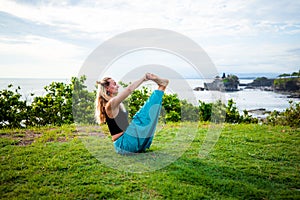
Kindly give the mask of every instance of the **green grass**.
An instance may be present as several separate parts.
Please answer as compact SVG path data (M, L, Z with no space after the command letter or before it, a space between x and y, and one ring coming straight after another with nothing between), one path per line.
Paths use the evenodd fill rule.
M78 130L73 126L33 128L29 129L0 130L1 162L0 195L1 199L300 199L300 155L299 151L300 141L300 129L292 129L288 127L259 125L254 124L246 125L234 125L226 124L223 128L218 141L207 157L200 157L200 150L206 136L208 125L204 123L199 125L190 123L165 125L157 134L149 151L143 154L130 156L122 156L114 153L110 137L100 133L99 127L85 127ZM159 165L170 158L169 162ZM107 128L102 131L107 134Z

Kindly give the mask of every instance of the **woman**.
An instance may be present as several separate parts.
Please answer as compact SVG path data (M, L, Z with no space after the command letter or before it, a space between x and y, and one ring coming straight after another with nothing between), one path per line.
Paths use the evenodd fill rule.
M98 90L96 100L96 112L95 112L97 120L100 124L106 122L110 131L116 152L121 154L142 152L149 148L152 142L159 116L164 92L169 82L167 79L163 79L151 73L146 73L143 77L129 85L125 90L119 93L118 92L119 85L111 78L107 77L97 83L98 85ZM130 94L144 82L150 80L152 80L158 84L158 89L154 91L140 110L134 115L130 125L128 121L128 115L122 103Z

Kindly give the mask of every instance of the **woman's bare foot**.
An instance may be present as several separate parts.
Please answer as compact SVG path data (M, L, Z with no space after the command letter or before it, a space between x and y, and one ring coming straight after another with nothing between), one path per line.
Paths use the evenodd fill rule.
M164 79L159 77L160 76L154 75L156 74L147 73L146 76L147 79L150 80L151 80L158 84L158 86L162 86L166 87L168 85L169 81L168 79Z

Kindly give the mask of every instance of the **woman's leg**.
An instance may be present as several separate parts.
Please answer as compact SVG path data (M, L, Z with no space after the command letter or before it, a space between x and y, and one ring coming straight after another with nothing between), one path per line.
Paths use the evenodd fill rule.
M128 152L141 152L149 148L152 142L153 136L155 132L159 117L162 103L162 99L165 91L159 90L155 90L148 99L142 107L134 116L131 122L126 130L122 136L115 143L115 147L124 150Z
M151 123L153 123L157 124L151 119L156 119L158 118L161 107L163 95L164 95L164 92L160 90L155 90L150 96L142 107L133 117L132 121L134 121L134 123L140 126L148 126L150 122Z

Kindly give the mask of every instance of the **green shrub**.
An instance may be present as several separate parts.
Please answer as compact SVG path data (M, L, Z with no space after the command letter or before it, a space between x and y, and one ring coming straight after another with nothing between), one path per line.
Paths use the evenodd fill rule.
M210 122L211 121L215 123L223 123L226 119L226 105L220 100L219 100L214 103L212 103L211 116Z
M127 100L124 102L127 106L128 111L129 113L129 117L132 118L144 104L147 99L149 98L150 94L149 89L145 87L141 87L143 88L139 90L134 90Z
M181 120L181 104L179 99L177 95L178 94L165 94L163 98L163 100L162 105L165 110L166 114L165 119L166 117L166 121L169 121L176 122Z
M53 124L51 125L56 125L69 124L73 122L72 109L72 85L61 82L53 82L48 86L43 87L47 92L45 96L35 97L32 103L31 119L32 119L34 125L39 126L43 126Z
M29 112L31 108L27 103L26 101L21 99L21 95L19 92L20 87L19 87L13 91L11 90L13 86L14 85L10 84L7 89L0 91L0 113L1 111L0 120L0 128L8 127L9 128L20 128L25 126L30 123L30 119Z
M199 107L197 106L195 106L187 101L188 100L182 100L180 101L181 105L181 121L199 121Z
M240 121L243 123L258 123L258 119L253 117L250 115L249 114L247 110L245 110L244 109L243 114L244 115L240 116Z
M226 114L225 121L229 123L239 123L241 122L241 118L238 110L236 106L236 103L231 99L229 99L226 107Z
M182 120L187 121L193 119L193 121L198 120L198 114L197 107L192 107L194 106L186 101L183 101L179 100L177 94L165 94L163 98L162 105L163 109L162 110L162 116L164 117L164 121L168 121L175 122ZM132 118L140 108L144 105L145 101L150 97L151 91L146 87L142 87L142 89L136 90L130 95L130 97L125 100L124 104L125 104L127 108L129 113L129 117ZM189 115L185 114L182 119L182 110L180 109L183 109L183 113L189 113ZM128 84L120 83L123 86L128 86Z
M95 108L95 104L96 90L89 92L84 84L86 78L87 77L83 76L79 78L80 79L73 77L71 80L71 84L73 92L72 95L72 104L73 108L72 112L74 121L75 123L88 124L94 124L96 123L94 115Z
M290 107L286 109L282 112L274 111L267 117L266 122L267 124L276 125L283 125L298 128L300 128L300 102L296 103L292 101L290 101Z
M31 105L27 105L27 102L21 99L21 95L18 91L19 87L14 91L7 89L0 91L0 109L1 113L0 122L0 128L8 127L9 128L17 128L29 126L36 126L55 125L70 124L74 122L73 115L75 118L77 123L94 123L94 110L95 92L89 92L84 84L86 79L83 75L80 79L73 77L70 84L68 84L61 82L53 82L49 85L44 87L47 93L43 96L35 96ZM12 84L7 87L11 88Z
M200 121L211 121L217 123L225 122L230 123L256 123L259 121L256 119L249 115L247 111L244 111L243 115L240 115L240 114L237 107L236 108L236 103L231 99L229 99L227 105L226 105L219 100L213 103L207 103L200 101L199 102L199 117Z
M199 100L199 117L200 121L210 121L211 117L212 109L212 103L206 103L202 101Z

